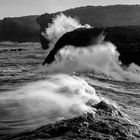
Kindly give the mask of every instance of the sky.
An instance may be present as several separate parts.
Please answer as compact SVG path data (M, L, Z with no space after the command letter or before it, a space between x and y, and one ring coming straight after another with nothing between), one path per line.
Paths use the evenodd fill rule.
M30 15L39 15L45 13L51 13L59 11L61 11L72 8L83 6L91 5L95 6L100 5L107 5L124 4L140 4L140 0L0 0L0 19L4 18L5 17L14 17Z

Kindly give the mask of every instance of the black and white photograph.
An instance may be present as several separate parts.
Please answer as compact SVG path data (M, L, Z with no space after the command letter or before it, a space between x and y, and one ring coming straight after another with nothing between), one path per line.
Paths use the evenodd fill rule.
M140 0L0 0L0 140L140 140Z

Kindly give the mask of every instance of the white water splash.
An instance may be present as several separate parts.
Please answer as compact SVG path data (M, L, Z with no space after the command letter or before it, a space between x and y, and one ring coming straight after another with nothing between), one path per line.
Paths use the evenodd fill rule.
M65 46L65 48L61 49L59 53L57 54L56 58L56 62L49 66L48 65L46 69L43 67L46 71L53 73L57 72L64 73L81 72L86 72L90 71L95 72L99 74L104 74L111 77L116 80L121 80L135 82L140 82L140 75L138 71L134 69L137 67L137 69L139 68L140 69L139 67L134 64L133 66L135 65L135 67L133 67L133 72L132 73L132 68L128 67L123 68L122 64L119 59L119 52L117 52L116 47L112 43L103 41L101 42L99 41L100 43L96 45L82 47L77 48L74 46ZM48 38L52 41L51 45L54 46L57 39L58 40L61 36L61 35L65 33L80 27L89 27L90 29L90 26L83 26L78 22L74 19L67 17L63 15L58 15L57 17L53 19L53 23L49 25L48 29L46 31Z
M78 28L90 28L91 26L87 24L85 25L81 25L78 20L70 17L68 17L63 14L60 14L58 15L54 18L52 20L52 24L49 24L47 29L46 27L46 30L43 36L45 36L49 41L50 39L51 44L50 42L50 48L54 47L54 45L60 37L66 33L67 32L73 31L74 30Z

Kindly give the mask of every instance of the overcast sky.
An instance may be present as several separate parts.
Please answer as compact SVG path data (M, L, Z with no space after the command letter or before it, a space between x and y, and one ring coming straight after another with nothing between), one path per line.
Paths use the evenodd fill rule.
M0 0L0 19L2 19L4 17L15 17L19 16L32 15L36 14L37 15L47 12L51 13L54 12L65 10L67 9L81 6L92 5L96 6L97 5L106 5L123 4L140 4L140 0Z

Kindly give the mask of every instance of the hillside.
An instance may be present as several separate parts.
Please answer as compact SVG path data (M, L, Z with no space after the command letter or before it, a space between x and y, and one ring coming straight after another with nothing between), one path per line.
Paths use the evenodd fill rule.
M114 5L112 6L93 6L81 7L73 9L71 9L61 12L65 14L65 15L69 15L69 16L78 18L82 24L89 24L95 27L107 27L122 26L135 25L139 26L140 24L140 6L138 5ZM39 23L42 28L47 27L48 24L54 16L58 14L59 13L49 14L48 13L41 15L38 19L37 17L37 22Z
M39 25L36 22L36 18L39 16L24 16L26 17L10 18L4 18L4 19L0 21L0 41L9 41L26 42L32 42L32 41L34 42L39 41L38 36L40 29Z
M63 13L72 17L75 17L79 19L82 24L89 24L95 27L103 27L130 26L136 26L134 27L137 31L137 26L140 26L140 6L138 5L113 5L111 6L92 6L80 7L63 11L62 12ZM0 20L0 41L8 41L27 42L35 42L39 41L39 37L38 36L40 32L40 26L42 31L49 25L47 24L52 22L52 17L53 17L61 12L59 12L58 13L54 13L50 14L46 13L41 15L42 16L33 15L35 16L27 16L15 18L5 18L2 20Z

